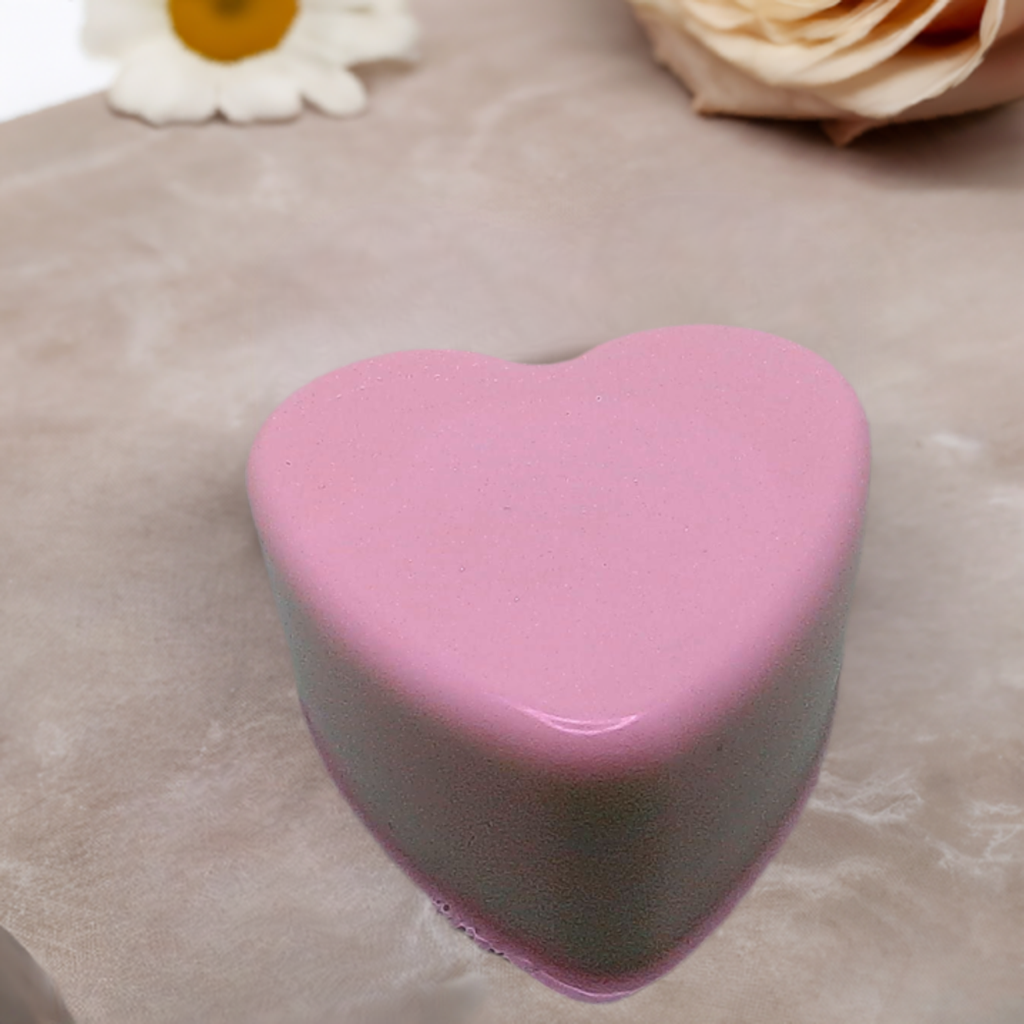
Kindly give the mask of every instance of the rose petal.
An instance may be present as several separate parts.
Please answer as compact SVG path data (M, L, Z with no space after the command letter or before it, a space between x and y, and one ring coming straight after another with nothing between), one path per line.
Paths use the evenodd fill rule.
M1024 28L997 41L976 71L961 84L940 96L908 109L900 115L900 120L926 118L976 111L1024 97Z
M1024 31L1019 30L1012 35L998 41L975 72L963 83L932 99L908 108L890 120L859 119L827 122L823 126L831 139L839 145L845 145L871 129L889 123L904 123L966 113L985 109L1024 97Z
M814 104L806 101L812 96L823 102L825 108L839 111L842 124L831 129L833 136L846 140L868 126L887 121L960 85L974 73L1001 31L1006 11L1004 0L986 0L978 33L945 46L919 44L915 41L925 24L924 12L933 18L945 3L928 6L928 0L904 1L899 18L889 18L865 39L841 52L830 53L829 47L777 45L742 33L721 33L708 45L709 32L694 30L695 38L722 59L717 64L685 44L671 65L690 86L699 109L719 112L797 117ZM703 0L636 0L641 16L671 6L675 16L661 19L663 33L687 38L687 11L699 8ZM1012 23L1024 22L1024 0L1010 0ZM830 54L814 65L810 53ZM773 65L773 74L764 74L766 62ZM767 93L772 87L782 92Z
M762 31L717 32L697 16L708 9L708 0L633 0L640 9L668 11L678 31L692 34L707 48L757 81L786 89L807 89L828 104L859 118L887 119L960 83L977 67L998 32L1004 9L1004 0L987 0L978 34L946 47L913 48L914 40L947 5L949 0L906 0L864 38L857 37L867 23L848 22L851 37L840 37L817 44L779 44L767 39ZM713 0L727 5L729 0Z
M145 43L133 50L126 58L119 75L108 95L110 105L120 112L136 115L156 126L178 121L195 122L208 120L216 111L217 85L216 70L169 38Z
M798 44L808 46L828 46L831 52L852 46L866 38L893 13L904 0L875 0L875 2L860 2L848 10L839 6L818 16L805 18L798 21L772 21L763 25L762 30L766 38L778 44Z
M675 73L683 82L693 97L693 108L697 113L795 119L835 118L843 112L810 92L765 85L724 60L663 17L662 13L646 7L638 8L637 15L652 41L656 59Z
M874 128L882 126L890 122L859 118L853 119L827 120L821 121L821 126L831 141L838 147L844 147Z
M1006 0L1006 5L1002 22L999 29L999 37L1012 35L1024 26L1024 0Z
M998 32L1004 9L1002 0L992 0L986 6L978 35L962 42L943 47L909 45L891 58L866 72L818 89L816 93L840 108L869 119L888 120L909 108L944 93L963 82L981 63Z
M759 6L755 13L731 0L689 0L684 4L658 5L678 12L679 22L685 26L686 16L691 17L709 29L718 32L736 32L741 30L752 38L779 44L794 43L823 43L843 39L862 38L904 0L863 0L849 8L831 1L803 9L788 5Z
M898 53L917 37L935 16L948 4L949 0L904 0L873 26L869 20L857 23L850 32L813 44L802 43L780 44L762 36L744 32L721 32L712 29L695 16L685 16L701 9L699 4L683 3L681 26L729 63L737 65L755 78L772 85L808 87L837 83L869 71ZM1001 4L1003 0L990 0L990 4Z

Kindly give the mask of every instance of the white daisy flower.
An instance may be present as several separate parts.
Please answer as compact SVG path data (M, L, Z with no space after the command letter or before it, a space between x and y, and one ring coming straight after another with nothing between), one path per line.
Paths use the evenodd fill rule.
M115 109L158 125L179 121L204 121L219 112L232 121L279 120L297 116L304 99L329 115L342 116L363 111L367 98L361 81L347 70L352 65L388 59L412 59L419 33L405 0L87 0L83 43L94 53L119 60L122 68L107 98Z

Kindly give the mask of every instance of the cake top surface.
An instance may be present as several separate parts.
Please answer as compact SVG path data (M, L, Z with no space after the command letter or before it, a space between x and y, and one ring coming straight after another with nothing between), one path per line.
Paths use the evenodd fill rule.
M518 732L524 742L648 741L661 729L688 722L696 732L767 676L828 598L858 542L867 487L868 439L864 415L849 385L829 364L806 349L766 334L733 328L689 327L647 332L610 342L564 364L533 366L457 351L409 351L356 363L316 380L283 403L264 425L249 461L250 500L267 554L291 590L335 640L384 679L427 707L486 728Z

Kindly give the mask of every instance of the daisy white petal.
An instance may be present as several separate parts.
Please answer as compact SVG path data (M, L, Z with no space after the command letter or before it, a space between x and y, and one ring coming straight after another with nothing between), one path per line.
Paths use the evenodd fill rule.
M336 13L343 11L361 11L385 9L387 5L382 5L380 0L303 0L302 6L305 11ZM399 4L404 4L404 0L398 0Z
M217 106L229 120L240 124L260 120L286 120L296 117L302 110L302 94L299 83L291 65L278 54L266 54L239 62L223 77Z
M189 19L181 17L172 0L87 0L87 20L84 37L92 50L122 59L122 72L109 96L112 107L156 124L209 118L219 110L232 122L291 119L300 113L304 98L325 112L339 117L364 110L367 98L361 83L342 69L357 64L387 59L411 59L418 41L418 29L405 0L296 0L296 4L280 4L268 22L268 8L242 6L228 15L214 2L190 9Z
M313 55L348 66L390 59L407 60L415 57L419 41L418 25L412 17L402 12L380 14L372 12L315 12L311 11L297 24L286 45L295 52Z
M157 126L179 121L194 122L207 120L217 111L217 70L170 39L157 39L140 45L129 54L109 95L110 104L118 111L135 115Z
M166 37L171 29L165 0L87 0L82 35L82 42L87 51L96 56L102 57L121 58L133 47L139 43L158 36Z
M366 90L359 78L344 69L323 67L319 68L307 61L296 68L304 98L327 115L339 117L361 113L367 106Z

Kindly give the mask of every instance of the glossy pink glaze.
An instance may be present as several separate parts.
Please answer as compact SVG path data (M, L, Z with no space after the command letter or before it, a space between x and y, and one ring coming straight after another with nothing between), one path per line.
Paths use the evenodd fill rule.
M827 733L866 499L869 455L866 420L848 384L820 357L773 336L731 328L691 327L649 332L610 342L567 364L525 366L462 352L402 352L346 367L299 390L271 416L254 445L249 467L249 497L296 662L303 705L331 771L386 845L499 943L529 954L543 979L577 995L607 999L631 991L671 963L747 883L805 792ZM590 951L596 929L607 949Z

